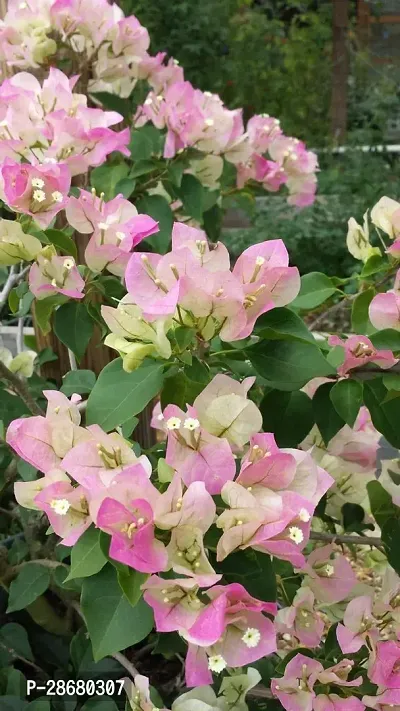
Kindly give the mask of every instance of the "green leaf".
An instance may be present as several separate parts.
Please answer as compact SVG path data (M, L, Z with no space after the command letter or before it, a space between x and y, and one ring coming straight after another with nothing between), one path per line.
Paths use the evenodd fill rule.
M261 402L259 407L263 417L263 431L268 432L273 432L278 446L283 447L296 447L303 441L310 431L315 423L311 399L302 391L284 392L274 389L266 394Z
M125 98L122 98L116 94L112 94L108 92L98 92L90 94L102 104L105 109L118 112L125 118L129 118L132 114L132 108L130 100Z
M2 389L0 397L0 419L6 427L9 425L11 421L24 415L29 415L31 414L25 403L18 397Z
M375 288L370 288L358 294L353 303L351 321L352 319L352 329L354 333L359 334L370 335L375 330L372 325L369 319L369 306L375 294Z
M8 613L23 609L33 602L48 589L50 581L50 574L46 567L39 564L31 563L27 563L22 569L18 575L11 583L9 591L9 601L7 611Z
M87 311L86 307L83 303L76 301L70 301L62 306L56 311L54 321L54 330L55 334L63 344L67 346L76 356L80 360L85 352L94 330L94 323Z
M343 527L346 532L353 532L362 533L365 528L374 528L373 524L364 524L365 512L362 506L358 504L346 502L342 507L341 510L343 522Z
M50 711L50 700L42 697L31 702L27 708L27 711Z
M43 334L46 335L50 332L51 328L50 321L52 314L56 307L63 303L65 299L59 295L54 295L41 300L37 300L35 303L35 315L36 321Z
M351 427L353 427L363 401L363 387L361 382L349 379L344 379L337 382L330 391L330 398L339 416Z
M148 160L138 160L134 165L129 174L129 178L136 178L150 173L157 170L157 165L154 161Z
M153 615L150 607L141 599L133 609L118 584L116 572L112 566L107 565L101 572L94 576L85 579L83 583L81 603L84 616L92 643L93 653L95 661L138 643L148 635L153 626Z
M385 375L384 375L382 379L382 381L384 385L389 391L391 390L400 391L400 373L389 373Z
M47 229L43 234L48 238L48 242L52 244L64 254L72 257L77 261L77 249L74 240L62 231L55 229Z
M159 195L145 195L142 199L137 202L136 207L139 213L143 213L149 215L159 223L159 231L145 240L152 245L157 252L164 254L168 251L170 244L174 217L170 207L166 199Z
M400 430L398 423L400 420L400 399L398 398L383 402L387 395L387 391L380 377L375 379L364 382L364 403L370 411L372 421L377 430L396 448L400 449Z
M84 533L73 547L71 553L71 570L64 582L77 578L87 577L95 574L101 570L107 561L101 549L99 540L100 530L91 525Z
M247 349L246 353L255 369L266 381L269 386L280 390L298 390L315 377L333 375L336 371L326 360L317 346L310 343L283 340L281 341L263 341Z
M129 167L127 163L122 162L114 165L107 163L93 169L90 174L91 184L96 190L98 194L104 191L105 200L112 200L117 194L116 186L122 179L127 177L129 172Z
M330 396L333 388L336 385L332 383L323 383L316 391L313 397L312 402L315 421L320 431L326 445L327 445L334 435L345 425L345 421L338 413L334 406Z
M130 177L125 177L116 184L115 190L116 194L122 194L125 199L129 199L133 193L135 189L136 185L136 181Z
M62 393L63 393L68 397L75 393L80 394L88 394L93 388L96 381L96 374L92 371L83 369L81 370L71 371L63 377L63 383L60 389Z
M87 635L85 628L81 627L72 640L70 646L70 657L77 679L93 679L101 677L106 678L117 678L121 677L122 668L118 662L111 658L106 658L96 663L93 658L92 647Z
M263 338L271 340L281 339L298 340L308 342L315 344L315 340L312 334L308 329L303 320L296 314L288 308L275 308L259 317L256 322L254 330L255 334Z
M16 696L7 695L0 697L1 707L1 711L28 711L29 707L27 701L23 700Z
M386 271L388 266L387 259L384 259L381 255L377 254L373 254L364 264L361 273L361 278L367 277L382 271Z
M154 150L153 142L146 132L141 129L133 129L131 133L131 139L129 145L129 149L131 152L131 159L134 161L142 161L151 158Z
M367 484L367 490L372 514L377 523L380 528L383 528L384 524L390 519L397 516L399 513L399 509L393 503L391 495L388 493L378 481L372 481Z
M13 657L23 657L30 661L34 661L34 659L27 633L24 627L16 623L10 623L3 625L0 630L0 646L5 645Z
M81 711L118 711L118 708L115 702L111 698L97 697L93 697L86 701L85 704L81 707Z
M14 314L18 312L20 301L20 297L18 296L17 289L14 287L10 292L8 296L8 304L11 311Z
M251 595L264 601L276 601L276 576L272 566L271 557L267 554L249 550L231 553L223 562L218 564L219 569L223 574L229 583L234 582L241 583Z
M204 187L196 177L190 174L184 174L178 192L184 209L187 214L198 222L202 222L203 208L203 203Z
M386 349L394 351L400 351L400 332L393 329L385 329L375 333L370 336L370 340L377 349Z
M122 359L116 359L106 366L101 372L93 389L88 398L86 417L86 424L98 424L108 432L123 424L142 411L145 407L161 390L164 377L162 365L152 362L144 362L138 369L131 373L127 373L122 369Z
M141 585L146 581L149 576L148 574L137 571L128 567L126 571L122 570L117 571L117 576L119 585L125 596L133 608L137 605L142 596Z
M382 540L385 545L385 550L388 562L397 573L400 574L400 549L399 545L400 531L400 520L397 518L391 518L385 522L382 528L381 535Z
M311 272L301 277L301 286L299 294L292 303L292 306L296 308L309 310L317 307L333 295L337 290L333 283L331 278L320 272Z

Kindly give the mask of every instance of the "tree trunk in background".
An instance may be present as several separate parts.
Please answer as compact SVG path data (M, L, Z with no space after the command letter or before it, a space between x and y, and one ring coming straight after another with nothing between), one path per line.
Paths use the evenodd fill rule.
M332 136L335 142L342 143L345 139L347 128L347 86L349 71L348 33L349 21L349 0L332 0L333 4L333 43L332 66L332 86L331 109L331 124Z

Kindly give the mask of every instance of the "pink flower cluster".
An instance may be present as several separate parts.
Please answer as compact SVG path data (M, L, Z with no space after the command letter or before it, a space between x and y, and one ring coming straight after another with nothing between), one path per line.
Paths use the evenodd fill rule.
M299 653L287 664L283 677L272 679L271 690L274 696L278 698L284 709L288 711L363 711L365 706L360 699L353 695L340 696L336 692L358 687L362 684L362 676L352 680L347 679L352 670L355 662L345 659L325 670L321 662ZM324 685L326 693L316 693L314 689L316 684Z
M332 482L328 474L315 464L308 454L297 450L278 450L272 434L257 434L262 424L261 414L247 395L253 379L240 383L224 375L217 375L185 412L169 405L156 421L168 432L166 463L171 467L172 479L163 494L152 482L150 461L144 456L137 458L128 442L116 432L107 434L97 425L81 427L78 395L69 400L59 391L44 391L48 404L46 415L18 419L12 422L7 433L7 442L19 455L45 475L34 482L17 482L14 493L20 505L45 511L53 530L65 545L73 545L92 523L110 535L110 557L141 572L153 574L144 585L146 601L154 608L157 631L179 631L189 644L186 666L187 685L208 684L212 679L211 672L250 663L276 650L275 625L263 614L276 615L276 604L262 602L249 595L240 584L217 585L221 577L212 567L204 546L204 536L214 523L223 531L217 549L217 558L222 561L232 550L250 548L293 562L300 569L306 565L301 551L308 540L311 520L315 507ZM321 567L312 559L306 571L314 590L323 589ZM337 581L336 599L341 599L348 586L342 581L344 564L336 561L334 571ZM239 473L235 480L235 452L243 452L250 440L250 445L243 457ZM213 494L221 494L226 510L217 517ZM178 577L159 577L171 568Z
M317 183L315 173L318 167L316 154L307 150L303 142L284 135L278 120L265 115L252 117L244 129L241 109L228 110L217 95L197 90L187 81L177 81L162 91L151 91L137 113L136 123L138 127L150 120L157 128L167 130L164 152L164 158L172 158L180 151L191 146L204 153L221 156L238 167L237 185L240 189L250 180L262 184L266 190L276 192L284 183L289 191L289 203L302 208L314 202Z
M183 148L192 147L209 156L223 156L238 167L238 186L242 187L249 181L255 181L269 191L276 191L285 183L289 192L289 203L301 207L312 204L315 198L317 158L313 152L307 151L302 142L284 135L277 120L266 115L252 117L244 131L241 109L229 111L217 95L195 89L184 77L184 73L176 60L172 58L167 61L164 52L152 57L148 52L150 39L147 31L134 16L126 17L116 4L111 5L105 0L25 0L10 0L8 11L0 29L0 55L9 65L27 69L47 64L56 53L68 50L85 64L90 63L93 78L89 82L89 92L107 91L127 98L138 80L146 80L152 89L136 115L136 125L140 126L150 119L156 127L167 130L164 158L172 158ZM213 160L212 171L214 181L222 174L223 162ZM65 151L73 146L68 140ZM97 18L101 15L102 21L99 25ZM59 131L60 122L53 129Z
M153 253L133 253L124 274L130 303L136 305L142 312L142 317L150 323L156 324L177 314L178 323L195 328L206 341L218 334L225 341L238 340L250 335L258 316L274 307L289 304L296 296L300 287L300 277L297 269L288 266L288 254L282 240L267 241L251 247L244 251L231 271L228 251L221 242L214 249L210 249L204 232L176 222L172 234L172 251L163 256ZM113 331L113 321L121 316L117 309L103 306L102 315Z
M127 147L130 137L129 128L116 133L110 127L122 122L122 116L116 112L87 107L87 97L72 91L79 77L69 78L58 69L51 68L48 78L41 84L32 74L21 72L2 82L0 89L0 163L8 159L14 162L27 162L37 166L41 164L62 164L68 167L72 176L87 172L90 167L101 165L109 154L116 151L129 155Z
M349 337L344 341L337 336L333 335L328 340L329 345L343 348L344 352L344 361L338 368L338 374L342 376L346 375L355 368L371 363L378 365L382 369L388 369L393 367L398 361L390 350L379 350L374 347L371 341L368 337L361 335L353 335Z

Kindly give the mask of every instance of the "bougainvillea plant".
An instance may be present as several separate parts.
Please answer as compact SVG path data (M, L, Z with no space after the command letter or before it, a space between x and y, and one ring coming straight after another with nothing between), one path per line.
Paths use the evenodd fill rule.
M244 127L240 110L228 110L217 96L193 88L174 59L150 55L147 29L104 0L11 0L0 31L0 55L9 74L0 85L0 263L5 274L0 303L19 324L18 354L0 350L1 487L0 706L13 711L116 711L239 711L283 708L289 711L351 711L400 709L400 263L400 204L384 196L360 225L350 218L347 245L356 262L352 278L330 278L320 272L299 276L281 239L260 240L232 263L228 249L217 239L226 207L249 202L266 191L286 190L293 212L314 202L317 160L301 141L285 136L277 119L255 115ZM55 354L22 344L23 322L31 311L38 334L55 337L69 352L70 371L60 373L60 383L46 377L45 364ZM315 333L326 313L352 303L352 326L339 333ZM86 352L108 347L114 358L98 373L82 365ZM137 417L151 406L152 443L138 442ZM95 329L103 345L92 343Z

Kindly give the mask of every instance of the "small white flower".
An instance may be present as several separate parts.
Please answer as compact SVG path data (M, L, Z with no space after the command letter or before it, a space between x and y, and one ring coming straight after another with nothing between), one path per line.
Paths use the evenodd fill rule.
M63 267L67 269L67 270L71 270L75 265L75 263L73 259L65 259L63 263Z
M256 259L256 265L259 266L263 266L265 262L265 258L261 256L257 256Z
M41 202L45 201L46 197L45 192L42 190L38 189L33 192L33 199L37 202L41 203Z
M198 419L194 418L186 418L184 422L184 429L190 430L192 431L200 427L200 423Z
M51 509L52 508L53 509L55 513L62 516L67 514L68 511L70 507L70 502L66 499L55 499L50 502Z
M306 523L309 522L311 517L309 513L305 508L301 508L299 512L299 518L301 521Z
M57 162L55 158L49 157L45 157L43 161L44 164L56 164Z
M180 418L176 417L170 417L166 422L166 426L168 430L172 430L179 429L181 425L182 422Z
M244 634L241 639L248 648L252 648L257 647L261 639L260 631L256 628L248 628Z
M225 659L220 655L215 655L208 658L208 668L212 671L216 673L220 673L221 672L225 669L227 665Z
M57 287L57 285L58 287L57 282L55 278L53 280L52 278L51 284L53 287Z
M287 642L291 641L291 635L288 633L284 633L282 636L282 637L284 641L289 641Z
M36 188L43 188L45 184L43 180L40 178L33 178L31 181L31 185Z
M329 577L333 576L334 572L334 568L331 564L327 564L325 567L325 572L328 577Z
M205 119L205 125L209 127L215 126L214 125L214 120L212 118L209 118Z
M108 230L109 226L108 224L104 222L100 222L99 224L98 222L98 229L104 231Z
M153 103L153 99L150 97L146 98L146 99L144 103L144 105L148 106L152 104Z
M304 540L304 536L303 533L300 528L294 526L289 528L289 537L291 540L297 544L299 544Z
M119 242L123 240L126 236L125 233L119 231L117 232L116 233L116 237Z
M52 199L56 202L60 203L62 202L64 198L62 193L59 191L54 191L52 194Z

